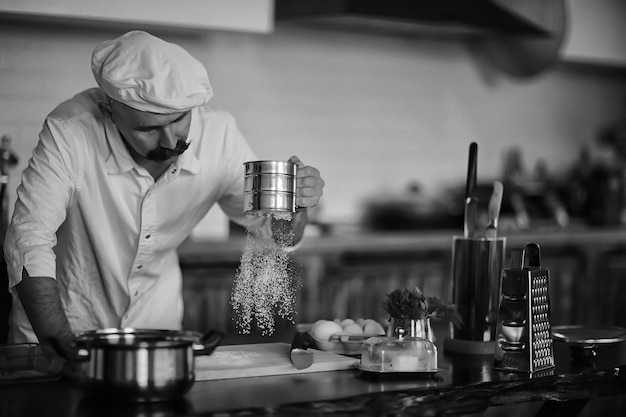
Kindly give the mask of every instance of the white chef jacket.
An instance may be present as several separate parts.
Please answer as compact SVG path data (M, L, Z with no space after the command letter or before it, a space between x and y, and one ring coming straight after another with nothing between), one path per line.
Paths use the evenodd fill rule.
M182 321L182 278L176 250L215 202L234 220L243 224L246 220L243 210L244 162L254 160L255 156L230 115L205 106L192 109L189 137L190 146L157 181L132 159L109 115L97 105L106 99L100 89L90 89L59 105L47 118L28 166L23 173L13 216L4 245L14 306L11 317L10 341L14 343L38 341L13 286L21 282L22 268L26 268L30 276L47 276L56 278L65 312L74 332L109 327L180 329Z

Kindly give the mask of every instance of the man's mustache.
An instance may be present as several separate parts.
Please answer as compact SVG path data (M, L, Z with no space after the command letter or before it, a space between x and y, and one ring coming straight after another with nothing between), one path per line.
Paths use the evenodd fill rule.
M159 148L149 151L146 155L147 160L162 161L167 160L173 157L181 154L187 150L189 146L189 143L179 139L176 144L175 148L172 149L159 146Z

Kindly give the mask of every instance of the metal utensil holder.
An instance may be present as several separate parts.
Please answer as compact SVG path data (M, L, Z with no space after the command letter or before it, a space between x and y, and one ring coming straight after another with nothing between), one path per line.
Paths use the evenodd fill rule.
M493 369L512 371L516 371L533 373L543 371L554 367L553 341L551 336L549 284L550 280L550 274L548 268L541 268L540 249L536 243L530 243L523 249L513 249L511 257L511 267L502 271L500 286L500 300L496 332L496 342Z

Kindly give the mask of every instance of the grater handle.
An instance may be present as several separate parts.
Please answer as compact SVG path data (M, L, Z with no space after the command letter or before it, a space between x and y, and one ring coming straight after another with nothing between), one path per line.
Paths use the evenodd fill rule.
M537 268L541 268L541 263L540 248L537 243L527 243L524 253L524 257L523 261L524 265L524 269Z

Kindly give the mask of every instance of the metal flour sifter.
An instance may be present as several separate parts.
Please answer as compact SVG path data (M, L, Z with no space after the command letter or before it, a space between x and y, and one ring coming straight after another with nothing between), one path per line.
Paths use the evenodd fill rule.
M267 160L265 161L251 161L244 163L245 169L244 204L244 212L248 214L264 214L268 212L279 213L295 213L296 176L297 166L293 163L282 161L275 161Z

